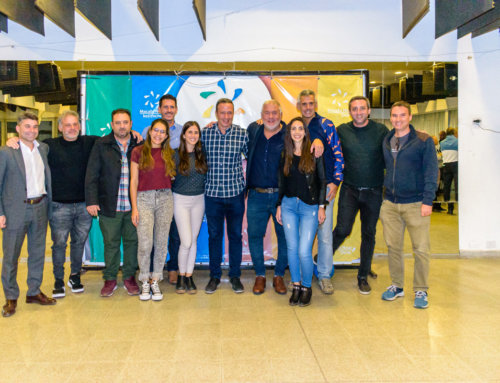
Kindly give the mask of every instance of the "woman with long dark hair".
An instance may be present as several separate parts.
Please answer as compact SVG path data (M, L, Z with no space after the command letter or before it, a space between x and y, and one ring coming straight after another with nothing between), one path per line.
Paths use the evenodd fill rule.
M176 292L193 294L198 291L192 277L197 251L197 240L204 214L205 208L204 198L205 178L208 168L201 144L201 130L199 124L195 121L189 121L184 124L180 139L179 149L175 153L175 160L177 175L173 184L174 214L181 242L178 255L179 274L176 287Z
M327 183L323 157L315 158L310 150L311 144L309 131L301 117L296 117L288 124L284 142L284 148L281 160L279 176L279 193L276 216L278 222L283 225L287 244L288 261L293 285L293 290L289 301L290 305L306 306L310 304L312 293L311 286L313 270L312 247L318 225L324 222L325 218L326 192Z
M174 153L169 144L169 130L168 123L161 118L153 121L149 129L144 144L133 149L131 159L130 193L132 209L132 223L137 227L138 247L139 279L142 283L140 300L148 300L152 297L155 302L161 300L163 296L158 284L163 277L163 270L167 253L168 235L173 214L173 198L171 189L172 179L175 175L175 166L173 158ZM153 272L150 271L152 245L154 244Z

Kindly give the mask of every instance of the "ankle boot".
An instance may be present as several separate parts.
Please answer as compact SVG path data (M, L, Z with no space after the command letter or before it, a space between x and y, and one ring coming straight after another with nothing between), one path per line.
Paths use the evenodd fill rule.
M308 306L311 302L312 293L312 289L311 287L307 287L301 286L301 291L299 303L299 306L304 307L304 306Z
M300 298L301 290L301 286L299 285L295 285L294 283L293 287L292 294L289 300L289 304L292 306L294 306L298 304Z
M176 293L182 294L186 292L186 277L184 276L179 275L177 279L176 288Z
M451 215L453 215L454 211L454 203L448 203L448 211L447 213Z
M196 294L197 290L197 288L193 280L193 277L191 276L187 277L186 278L186 289L188 294Z

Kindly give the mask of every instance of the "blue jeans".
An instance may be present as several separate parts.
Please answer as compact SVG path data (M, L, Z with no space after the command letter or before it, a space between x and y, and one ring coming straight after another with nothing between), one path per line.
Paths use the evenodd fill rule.
M317 261L318 279L330 279L331 274L333 267L332 235L333 225L333 210L335 201L333 198L325 208L325 213L326 217L324 222L318 228L318 254ZM331 190L327 187L327 194Z
M263 248L263 239L265 235L270 215L273 221L278 244L278 255L275 267L275 276L284 276L285 270L288 263L287 256L286 241L283 228L276 220L276 202L278 198L278 193L260 193L252 189L248 192L247 208L248 238L250 251L256 275L259 276L265 276L265 270Z
M79 274L82 266L83 252L84 248L92 222L92 216L87 212L85 202L75 203L61 203L52 201L52 215L50 219L51 236L53 243L52 249L53 271L55 279L64 279L64 265L66 258L66 251L68 236L71 235L70 248L71 274Z
M229 277L240 277L241 273L240 267L242 258L242 223L245 209L244 200L244 191L237 196L226 198L221 198L205 196L205 210L209 239L209 259L210 277L220 279L222 274L221 266L224 235L224 219L226 219L226 227L229 244Z
M312 248L318 225L318 205L309 205L303 202L298 198L292 198L284 197L282 201L281 208L282 221L286 239L288 259L289 266L292 282L299 282L306 287L311 287L313 269Z

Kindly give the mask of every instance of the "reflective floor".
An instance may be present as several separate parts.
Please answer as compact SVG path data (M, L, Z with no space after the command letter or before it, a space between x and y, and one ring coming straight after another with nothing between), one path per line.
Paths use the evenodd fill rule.
M500 290L496 289L500 274L500 259L432 259L428 310L414 310L411 289L413 260L407 259L406 296L393 302L381 301L380 296L389 283L386 257L376 257L373 268L380 276L370 280L373 290L371 295L363 296L356 290L356 270L348 269L337 270L334 279L335 293L331 296L322 295L315 283L312 305L304 308L288 306L288 297L275 294L270 283L272 275L268 273L268 290L261 296L252 295L253 271L243 271L244 294L234 295L226 278L214 295L206 295L203 291L193 296L175 294L173 286L161 283L165 298L160 302L142 302L136 297L129 297L121 285L111 298L100 298L101 271L90 271L81 277L87 291L78 295L70 293L53 307L26 305L21 298L15 316L0 319L0 382L341 382L477 382L500 381ZM50 294L53 285L52 264L47 262L43 290ZM26 292L26 263L20 263L19 275L22 299ZM195 271L195 281L202 290L208 280L208 271Z

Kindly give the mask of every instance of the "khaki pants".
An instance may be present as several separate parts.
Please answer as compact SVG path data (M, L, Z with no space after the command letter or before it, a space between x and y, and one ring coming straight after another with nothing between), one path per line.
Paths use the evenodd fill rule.
M421 202L405 204L396 204L384 199L381 209L380 216L383 227L384 237L388 250L388 255L389 269L392 281L392 284L400 288L404 288L404 259L403 255L404 243L404 234L405 228L407 228L411 239L415 262L414 263L414 276L413 287L414 291L428 291L428 280L430 256L430 236L429 232L430 224L430 216L424 217L421 216Z

